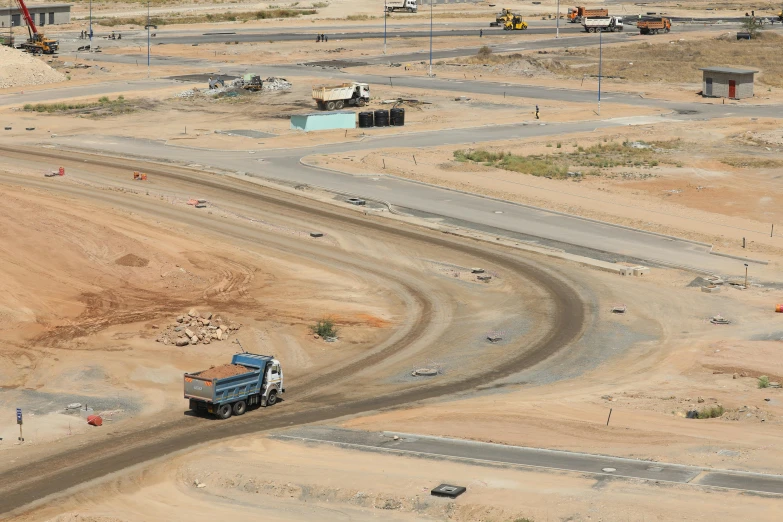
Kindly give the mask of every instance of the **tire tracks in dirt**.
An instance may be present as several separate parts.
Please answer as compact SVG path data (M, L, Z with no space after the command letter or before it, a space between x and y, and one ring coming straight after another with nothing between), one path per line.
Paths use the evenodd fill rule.
M481 373L456 381L437 383L431 381L396 393L355 400L344 400L313 390L307 401L293 402L281 412L276 408L257 411L252 414L222 422L185 415L182 419L160 423L144 430L132 432L7 470L0 480L0 513L6 514L90 481L205 443L221 439L405 405L418 401L464 392L519 372L544 360L571 343L582 332L586 310L578 292L558 274L495 246L471 240L460 240L424 229L368 219L244 181L154 164L140 166L140 162L42 150L28 151L25 155L0 146L4 156L19 156L29 161L31 155L78 163L133 170L143 169L148 173L255 199L271 207L306 215L310 218L339 224L344 230L354 228L467 255L506 270L524 280L531 281L547 290L553 312L548 329L528 346L516 346L515 355L501 361L483 361ZM385 349L377 351L360 361L343 366L316 378L308 384L314 387L328 387L332 379L346 376L379 363L417 340L427 329L428 297L419 293L421 315L406 335ZM419 290L409 287L415 297Z

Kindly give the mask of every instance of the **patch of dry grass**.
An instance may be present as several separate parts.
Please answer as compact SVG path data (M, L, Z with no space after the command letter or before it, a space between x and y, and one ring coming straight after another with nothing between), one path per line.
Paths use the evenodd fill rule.
M777 87L783 87L783 62L775 59L783 42L783 35L763 30L755 40L736 40L734 32L719 37L685 41L671 40L676 34L650 36L650 41L635 45L605 46L603 50L603 76L621 78L636 82L701 83L702 73L698 68L712 65L721 66L758 69L762 73L757 76L757 83ZM551 71L567 77L580 78L585 75L594 76L598 74L598 49L569 51L563 60L542 61L542 65Z
M783 161L770 159L758 158L743 156L738 156L736 157L727 157L720 160L724 164L739 168L779 168L783 166Z

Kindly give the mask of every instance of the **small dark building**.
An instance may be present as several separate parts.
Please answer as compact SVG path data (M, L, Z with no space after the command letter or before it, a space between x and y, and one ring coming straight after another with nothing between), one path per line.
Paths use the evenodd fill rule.
M749 98L753 97L754 74L758 72L757 70L739 69L724 67L708 67L699 69L703 71L703 85L702 94L706 97L715 97L735 99Z

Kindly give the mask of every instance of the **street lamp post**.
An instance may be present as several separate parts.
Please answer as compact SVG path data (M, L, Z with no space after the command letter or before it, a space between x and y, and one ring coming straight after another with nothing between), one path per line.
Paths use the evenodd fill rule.
M387 38L387 18L388 10L386 2L386 0L384 0L384 48L383 52L384 56L386 54Z
M93 34L92 25L92 0L90 0L89 5L89 36L90 42L91 44Z
M556 24L556 38L559 38L559 22L560 16L559 18L560 12L560 0L557 0Z
M147 21L148 45L148 79L150 76L150 22L150 0L148 0L148 14Z
M600 116L601 92L602 67L602 31L599 27L599 61L598 84L598 115Z
M432 77L432 59L433 37L433 5L435 0L429 0L431 8L431 18L430 37L430 41L429 64L429 76Z
M745 281L744 288L747 289L748 287L748 266L750 266L746 263L744 264L745 268Z

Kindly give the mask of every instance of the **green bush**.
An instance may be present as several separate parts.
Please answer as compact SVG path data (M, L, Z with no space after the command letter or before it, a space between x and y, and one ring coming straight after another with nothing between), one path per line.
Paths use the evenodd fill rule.
M768 388L770 384L770 380L768 376L760 376L758 379L758 388Z
M318 335L323 338L330 337L337 337L338 329L336 328L333 320L329 318L325 318L320 320L314 325L309 328L313 333Z

